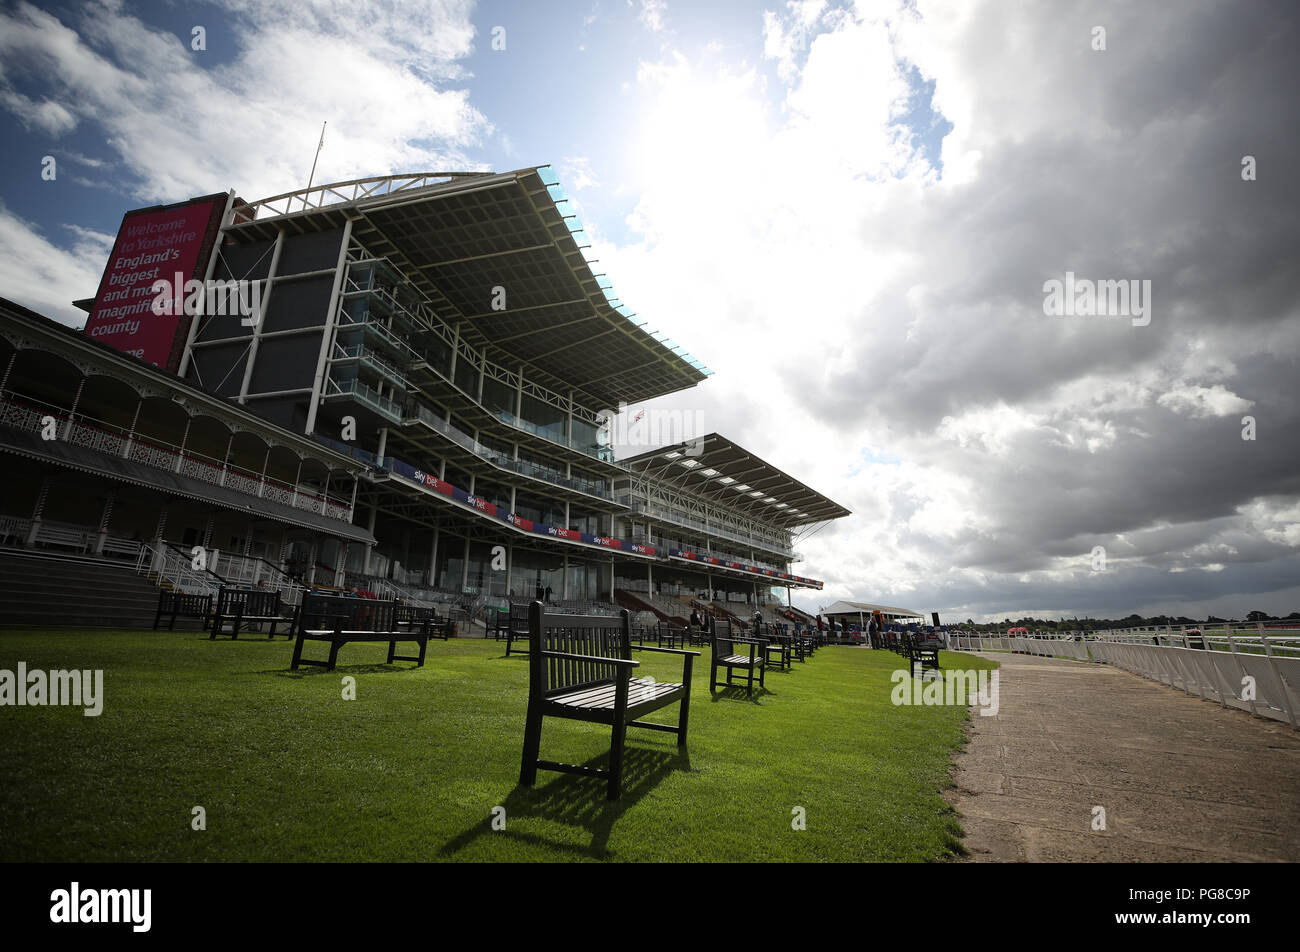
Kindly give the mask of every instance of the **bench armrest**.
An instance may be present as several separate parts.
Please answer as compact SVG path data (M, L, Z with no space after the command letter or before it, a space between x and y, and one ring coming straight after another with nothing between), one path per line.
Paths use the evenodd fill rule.
M551 651L542 651L538 654L543 657L612 664L630 669L641 666L639 661L577 654Z
M689 655L695 657L700 656L700 652L677 649L671 649L656 647L651 647L640 645L633 645L632 650L681 655Z

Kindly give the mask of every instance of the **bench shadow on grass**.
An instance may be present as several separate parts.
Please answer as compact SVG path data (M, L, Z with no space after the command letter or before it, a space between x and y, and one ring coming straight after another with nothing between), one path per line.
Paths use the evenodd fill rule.
M730 685L720 684L710 695L711 702L716 703L720 701L742 701L754 704L760 704L765 697L774 697L777 695L771 689L755 684L752 696L748 694L747 687L743 684L734 684Z
M296 671L285 668L263 670L254 673L261 674L268 674L295 680L323 676L339 677L348 675L375 674L399 674L420 669L414 663L396 662L392 664L383 663L338 665L333 671L323 667L305 666Z
M570 853L579 858L613 859L608 844L614 825L623 814L673 772L690 770L689 752L675 747L670 750L627 747L624 754L622 796L617 802L606 800L607 782L602 778L540 772L538 777L554 777L533 787L516 786L500 805L505 808L506 829L493 830L491 815L446 842L439 851L442 857L451 858L482 836L503 837L544 849ZM512 829L513 824L523 818L547 820L585 831L591 838L587 844L558 841L538 834ZM587 761L583 766L604 768L608 767L608 754L603 754Z

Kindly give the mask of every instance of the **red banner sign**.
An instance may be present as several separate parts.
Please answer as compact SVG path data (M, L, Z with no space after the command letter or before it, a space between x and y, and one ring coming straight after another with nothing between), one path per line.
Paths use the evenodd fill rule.
M90 337L161 368L174 370L172 364L178 330L189 325L183 316L183 299L174 300L170 315L159 315L151 308L158 293L153 286L156 281L176 282L177 273L184 277L174 293L183 294L183 280L206 277L207 259L201 260L204 247L211 248L211 231L218 222L227 197L222 194L159 210L141 210L126 213L107 264L84 332Z

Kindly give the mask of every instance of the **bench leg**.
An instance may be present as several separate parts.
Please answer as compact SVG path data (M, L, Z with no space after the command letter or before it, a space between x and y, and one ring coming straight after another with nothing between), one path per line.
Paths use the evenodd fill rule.
M394 659L396 647L396 639L388 641L388 651L386 663L391 664Z
M428 637L426 635L419 640L419 653L417 663L417 667L421 667L424 665L425 661Z
M292 658L290 671L298 669L300 662L305 639L303 634L300 633L297 638Z
M215 640L217 636L221 631L224 626L224 617L218 613L213 619L212 625L210 629L209 640Z
M621 795L622 765L624 751L626 731L626 724L621 718L616 717L612 732L610 758L610 771L607 794L607 800L618 800Z
M683 687L685 692L680 703L677 747L686 748L691 689L692 685L692 657L688 656L685 658L684 681Z
M336 665L336 661L341 642L337 639L331 640L331 649L328 661L328 670L334 670Z
M527 716L520 776L520 785L531 786L535 784L537 772L537 763L539 755L542 720L540 709L535 709L534 705L530 703Z
M717 663L715 661L711 663L710 680L710 694L716 693L717 682L716 679Z

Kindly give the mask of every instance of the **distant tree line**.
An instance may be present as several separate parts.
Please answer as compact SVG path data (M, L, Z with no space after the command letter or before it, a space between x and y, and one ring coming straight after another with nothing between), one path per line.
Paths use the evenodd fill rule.
M1195 619L1184 616L1143 616L1132 614L1126 617L1113 619L1088 617L1082 618L1048 619L1027 616L1016 619L1006 618L1001 622L978 624L969 619L960 627L979 632L1003 631L1011 627L1024 627L1031 630L1054 631L1088 631L1155 626L1189 626L1204 622L1209 624L1240 623L1240 619L1226 619L1211 615L1206 619ZM1287 620L1300 620L1300 612L1293 612L1283 617L1260 611L1247 612L1244 622L1249 623L1281 617Z

